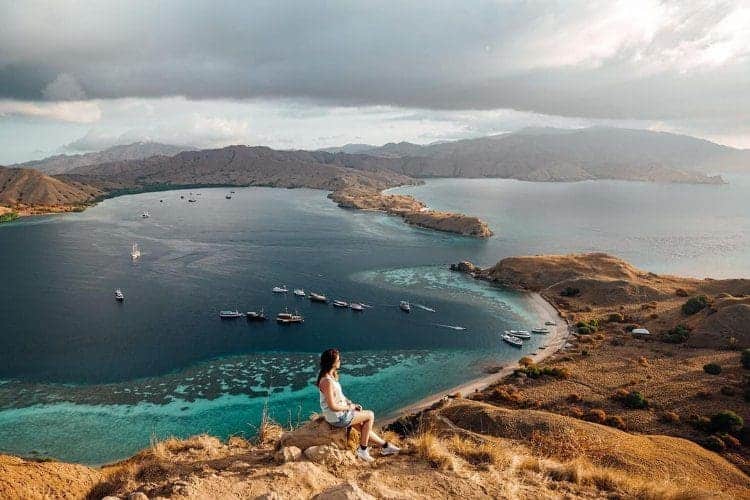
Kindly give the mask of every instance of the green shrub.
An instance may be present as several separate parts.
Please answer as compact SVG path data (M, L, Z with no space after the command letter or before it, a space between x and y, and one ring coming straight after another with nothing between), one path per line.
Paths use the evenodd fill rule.
M739 431L744 425L743 419L734 412L730 410L723 410L711 417L710 422L710 429L714 432L730 433Z
M741 358L741 363L744 369L750 369L750 347L749 349L745 349L742 351Z
M662 336L664 342L677 344L678 343L684 343L689 338L690 330L689 328L683 325L677 325L674 329L670 330Z
M587 335L592 333L592 330L587 326L580 326L582 327L578 327L578 333L580 334Z
M577 332L580 334L590 334L596 332L599 327L599 321L594 319L587 322L582 321L576 322Z
M744 426L743 428L739 430L736 434L741 443L746 446L750 446L750 427L748 426Z
M622 400L624 405L629 408L637 409L648 408L648 402L644 395L638 391L630 391Z
M695 314L703 309L708 306L708 300L707 296L703 295L699 295L691 298L683 304L682 308L682 312L687 315L691 315Z
M712 435L702 442L702 445L706 448L713 451L720 452L725 450L726 446L723 440L719 436Z
M612 322L621 323L625 320L624 319L623 315L619 313L613 313L608 316L607 322Z
M709 374L716 375L720 374L722 370L720 366L716 363L709 363L703 366L704 373L705 372Z
M0 215L0 223L10 222L14 220L19 217L18 213L14 211L13 211Z
M580 294L580 289L568 286L563 290L560 293L561 296L568 297L574 297Z

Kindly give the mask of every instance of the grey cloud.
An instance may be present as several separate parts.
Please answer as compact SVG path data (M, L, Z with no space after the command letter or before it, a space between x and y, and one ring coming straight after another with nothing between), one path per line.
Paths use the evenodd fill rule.
M51 95L61 74L72 75L90 98L185 96L192 99L241 99L286 97L346 105L385 105L431 109L484 109L507 108L572 117L661 120L723 118L732 123L750 119L750 101L743 94L750 85L750 40L726 38L738 36L726 19L737 10L738 2L654 2L651 10L628 4L577 2L415 2L191 2L45 3L4 1L0 5L0 16L6 19L0 35L0 96L13 99L68 98L78 94L72 85ZM734 52L729 61L704 61L708 46L721 44ZM637 8L654 14L640 15Z

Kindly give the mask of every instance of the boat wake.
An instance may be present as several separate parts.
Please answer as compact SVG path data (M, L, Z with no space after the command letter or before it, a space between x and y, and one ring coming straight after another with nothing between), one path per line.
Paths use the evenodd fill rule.
M430 312L436 312L435 309L428 307L424 305L418 304L413 304L417 307L423 310Z
M452 325L440 324L436 324L434 325L442 328L446 328L459 331L463 331L467 329L468 328L460 326Z

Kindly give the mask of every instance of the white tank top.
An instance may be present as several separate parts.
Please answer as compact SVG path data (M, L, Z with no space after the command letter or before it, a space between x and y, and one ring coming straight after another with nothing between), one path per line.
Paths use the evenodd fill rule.
M329 408L323 391L319 389L319 393L321 412L325 419L329 422L335 423L344 412L345 411L334 411ZM324 378L328 379L333 390L333 398L338 406L346 406L348 402L343 393L339 382L327 374Z

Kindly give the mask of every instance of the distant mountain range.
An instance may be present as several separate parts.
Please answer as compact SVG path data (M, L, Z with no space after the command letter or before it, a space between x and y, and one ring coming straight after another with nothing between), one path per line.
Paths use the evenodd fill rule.
M109 162L142 159L158 155L171 156L185 150L194 149L188 146L182 146L170 145L152 142L137 142L131 144L114 146L101 151L75 155L57 155L38 160L11 165L14 168L32 168L48 174L58 174L67 172L75 168Z
M516 132L480 138L438 143L424 146L406 142L390 143L383 146L347 145L340 148L344 152L354 146L359 153L387 158L429 158L431 162L406 163L399 172L416 177L494 177L536 181L574 181L592 179L609 179L676 182L716 183L722 180L706 174L750 171L750 150L735 149L692 137L662 132L603 127L593 127L584 129L529 128Z
M530 181L574 181L603 179L716 184L724 182L717 172L750 172L750 150L741 150L686 136L652 131L595 127L576 130L536 128L500 135L426 145L391 143L378 147L359 144L316 151L282 151L260 146L231 146L219 149L187 151L182 147L153 143L138 143L110 148L101 152L72 156L63 155L25 164L64 173L52 177L33 171L5 172L0 187L0 203L8 205L43 203L76 204L87 193L90 200L99 195L194 185L257 185L283 187L303 187L332 190L354 187L379 190L432 177L507 178Z

